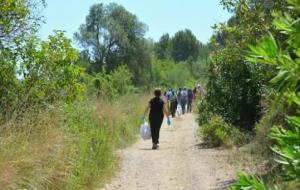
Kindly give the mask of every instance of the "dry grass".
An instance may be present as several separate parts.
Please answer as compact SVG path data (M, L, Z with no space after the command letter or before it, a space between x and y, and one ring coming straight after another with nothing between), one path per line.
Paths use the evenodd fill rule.
M23 187L40 188L48 184L51 186L65 177L66 173L63 171L68 171L70 166L68 166L65 155L69 155L68 144L69 144L66 129L60 126L56 120L48 114L37 114L33 119L28 116L23 117L23 119L9 126L2 130L0 141L1 145L0 154L0 165L1 171L6 171L0 173L0 186L4 189L14 189Z
M69 106L68 111L64 111L63 107L57 106L50 110L44 110L39 113L29 111L21 118L16 121L1 127L0 138L0 189L93 189L109 178L118 167L117 163L117 159L113 153L114 148L125 147L134 141L139 128L140 117L148 100L147 97L135 97L124 97L114 102L92 101Z

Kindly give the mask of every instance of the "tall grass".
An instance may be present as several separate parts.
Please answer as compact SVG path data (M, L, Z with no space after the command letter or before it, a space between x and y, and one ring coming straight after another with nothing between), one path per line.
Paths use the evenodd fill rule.
M135 95L122 97L113 102L97 100L86 100L70 104L62 104L51 107L42 111L29 111L16 121L1 127L0 140L0 187L4 189L93 189L103 183L106 178L109 177L116 168L117 160L114 155L114 149L125 147L134 141L138 129L139 117L144 107L145 102L145 97L139 97Z

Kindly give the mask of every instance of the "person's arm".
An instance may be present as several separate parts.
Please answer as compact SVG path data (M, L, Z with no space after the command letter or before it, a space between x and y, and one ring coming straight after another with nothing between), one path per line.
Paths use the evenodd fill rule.
M167 115L167 118L170 114L169 110L166 105L167 104L164 104L163 109L163 111L166 117Z
M171 123L170 118L169 116L170 114L169 110L166 106L165 104L163 107L163 109L164 113L167 118L167 123L170 127Z
M148 113L150 109L150 105L149 103L144 112L143 118L144 117L145 118Z

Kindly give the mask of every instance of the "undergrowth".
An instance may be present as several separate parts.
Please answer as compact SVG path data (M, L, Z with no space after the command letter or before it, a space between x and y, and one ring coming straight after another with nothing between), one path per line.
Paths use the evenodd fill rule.
M116 157L113 152L115 148L120 148L125 147L134 141L138 128L139 116L142 112L144 97L139 97L136 95L129 95L119 98L113 102L97 100L88 100L80 101L70 104L59 104L48 108L41 111L31 110L26 111L17 121L7 123L1 127L0 140L0 183L1 188L6 189L93 189L103 183L112 173L117 167Z

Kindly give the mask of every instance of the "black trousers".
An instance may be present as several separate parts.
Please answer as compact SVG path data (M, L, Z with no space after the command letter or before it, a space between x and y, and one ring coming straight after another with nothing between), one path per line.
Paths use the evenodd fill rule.
M149 118L151 131L152 139L152 143L154 144L158 144L159 142L159 136L160 130L163 120L163 114L162 116L154 115L150 115Z
M188 105L187 112L191 112L192 110L192 100L188 100Z
M171 102L170 110L171 110L172 117L175 117L177 106L177 101L172 101L174 102Z
M181 103L182 110L182 114L185 114L186 108L187 100L181 100L180 105Z

